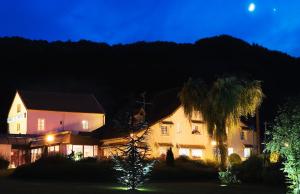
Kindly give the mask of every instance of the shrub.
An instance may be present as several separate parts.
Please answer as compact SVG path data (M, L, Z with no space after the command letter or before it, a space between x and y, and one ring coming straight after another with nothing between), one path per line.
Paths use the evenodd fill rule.
M15 178L24 179L46 179L74 181L74 180L79 181L91 181L106 182L108 181L113 182L115 179L115 173L112 169L112 162L109 160L102 160L90 162L92 161L88 159L86 162L85 160L76 162L70 159L64 158L60 156L52 157L48 157L42 158L34 163L26 165L21 166L15 169L11 177Z
M157 162L157 163L154 167L150 180L155 181L197 181L201 180L204 181L216 180L218 176L218 172L217 168L211 166L211 164L207 165L206 162L202 161L196 161L190 160L185 157L179 157L181 158L175 160L175 164L172 168L172 166L167 166L165 162Z
M170 148L167 150L166 159L166 164L169 166L174 166L174 156L172 150L172 148Z
M284 159L283 166L282 170L286 175L289 191L289 193L299 194L300 192L300 140L299 142L300 136L300 96L298 96L288 100L278 111L278 115L273 122L275 123L271 130L268 130L267 133L270 137L270 141L266 145L266 150L272 153L277 153Z
M8 169L9 163L9 161L4 158L5 157L0 156L0 170L3 170Z
M93 157L89 157L85 158L83 158L80 160L76 162L85 163L96 163L97 162L97 158Z
M219 174L219 179L221 183L221 184L225 185L236 184L241 182L237 179L237 178L235 174L232 172L231 171L228 167L226 171L220 171Z
M35 164L38 165L56 165L65 164L69 164L73 162L72 160L64 156L65 155L55 154L57 155L53 155L43 156L39 159L35 161Z
M263 164L263 159L257 156L252 156L240 164L232 166L232 170L242 182L259 182L262 180Z
M232 166L236 165L241 163L242 161L239 155L235 153L232 153L228 158L229 164Z
M263 182L268 184L277 185L284 185L284 182L285 178L284 173L280 170L284 167L283 166L281 162L276 162L278 163L272 163L265 167L262 173Z
M190 160L188 156L180 155L182 156L179 156L176 160L176 161L181 162L189 162Z

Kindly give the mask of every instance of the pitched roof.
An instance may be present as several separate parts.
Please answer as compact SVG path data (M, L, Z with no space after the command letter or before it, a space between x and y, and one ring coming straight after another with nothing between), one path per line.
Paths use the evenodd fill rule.
M151 104L147 106L146 111L146 119L149 125L150 126L174 113L176 109L181 105L180 101L178 97L179 88L174 88L176 89L172 89L166 90L155 95L154 96L152 100L150 100ZM128 129L123 128L119 128L109 124L107 124L96 130L93 132L99 134L100 138L102 139L106 139L124 137L130 134L130 130ZM142 131L145 128L141 128Z
M103 108L92 94L77 94L69 93L47 92L43 92L23 91L17 91L21 98L27 109L42 110L56 111L71 112L94 113L105 113Z
M151 125L169 116L173 113L174 113L177 108L181 105L178 95L180 88L175 88L167 90L166 90L155 95L151 102L153 103L147 107L149 107L146 111L146 119L149 123Z

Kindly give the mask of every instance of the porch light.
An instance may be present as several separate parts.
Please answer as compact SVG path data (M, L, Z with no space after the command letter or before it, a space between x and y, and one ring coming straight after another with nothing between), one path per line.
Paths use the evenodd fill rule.
M211 141L211 145L214 146L216 146L217 142L216 144L216 141L212 140L214 141Z
M54 136L52 135L47 135L46 137L46 141L49 142L49 143L54 141Z

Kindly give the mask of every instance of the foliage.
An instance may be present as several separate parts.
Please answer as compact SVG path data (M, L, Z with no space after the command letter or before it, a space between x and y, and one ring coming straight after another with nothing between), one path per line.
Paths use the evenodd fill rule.
M263 166L263 159L257 156L252 156L248 158L248 159L241 163L242 164L232 166L232 171L234 171L237 175L239 179L244 182L253 182L258 183L256 182L261 182L262 178Z
M97 158L93 157L88 157L84 158L80 159L82 160L78 160L78 162L83 163L96 163L97 162Z
M209 161L201 161L189 160L185 158L181 159L176 159L175 161L175 165L173 166L169 166L164 162L160 161L156 163L151 174L151 180L156 181L167 181L165 182L174 181L213 181L217 179L218 177L218 171L217 166L213 163Z
M283 165L284 165L283 170L286 174L287 182L289 185L290 193L299 194L300 192L300 140L300 97L289 99L279 110L278 115L275 119L275 123L271 131L270 129L267 134L270 135L270 140L267 144L266 149L271 152L275 152L279 154L284 158Z
M235 153L232 153L228 158L228 160L230 164L230 166L233 166L241 163L242 161L239 155Z
M253 116L255 112L262 102L263 94L260 81L251 81L239 79L235 77L224 77L216 79L213 83L209 84L199 79L195 80L189 79L184 85L178 96L184 108L185 115L186 114L190 120L194 113L200 113L207 124L209 134L216 139L218 150L219 148L220 156L221 168L224 169L226 164L227 156L227 147L225 142L227 141L226 127L231 127L239 123L241 116Z
M64 159L60 156L56 157L46 157L33 163L27 165L23 165L16 168L10 177L25 180L31 179L46 180L76 181L102 182L112 182L116 179L114 170L112 168L112 160L96 160L98 161L86 160L76 161L68 159Z
M235 174L234 174L228 167L226 171L220 171L219 174L219 179L221 183L221 184L226 185L228 185L240 183L240 182L237 178Z
M140 186L148 179L149 174L151 171L155 162L156 161L151 161L147 160L147 156L149 151L149 146L145 143L145 139L148 133L148 129L146 129L141 136L133 134L126 138L127 143L119 148L121 155L116 154L113 158L114 164L115 164L113 168L120 173L118 179L120 183L125 185L128 189L132 190L136 190Z
M166 159L166 164L169 166L174 166L174 155L172 151L172 148L170 148L167 150Z
M67 157L63 156L65 155L57 154L53 154L55 155L47 155L43 156L37 160L35 162L36 165L55 165L64 164L68 164L72 162L72 160Z
M0 156L0 170L2 170L7 169L9 165L9 161L7 160L2 156Z

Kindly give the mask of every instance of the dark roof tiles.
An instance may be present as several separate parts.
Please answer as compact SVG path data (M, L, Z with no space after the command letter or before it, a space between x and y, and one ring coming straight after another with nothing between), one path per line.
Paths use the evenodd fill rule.
M92 94L77 94L69 93L47 92L42 92L22 91L19 90L18 92L27 109L40 110L58 111L67 112L71 112L94 113L105 113L103 108Z

